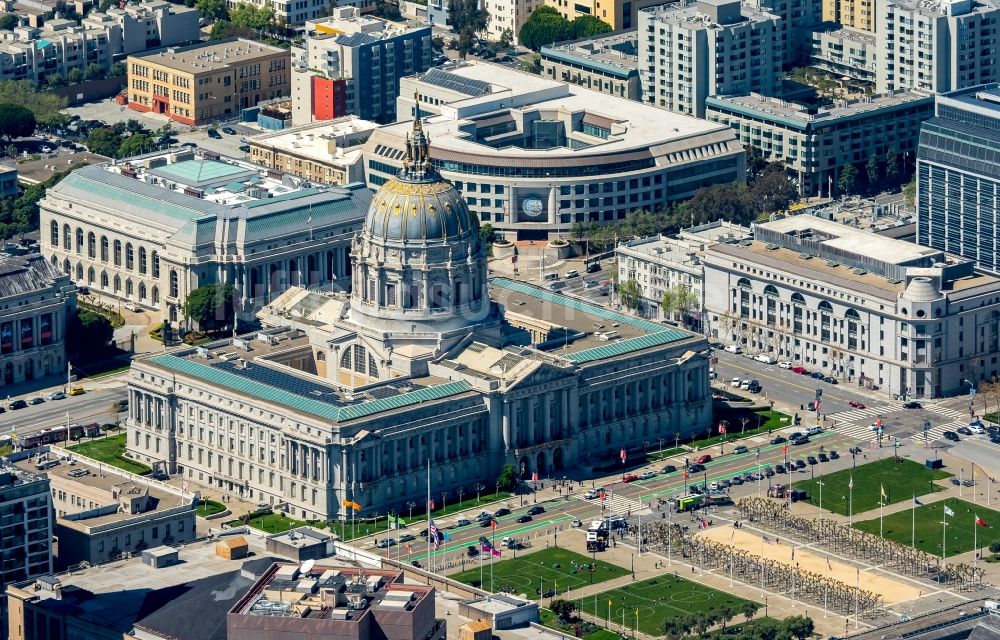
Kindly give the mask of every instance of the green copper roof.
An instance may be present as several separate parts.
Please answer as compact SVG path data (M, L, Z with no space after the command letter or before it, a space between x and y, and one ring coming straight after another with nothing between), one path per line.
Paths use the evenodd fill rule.
M524 283L502 278L495 278L491 280L491 284L521 294L528 295L541 300L570 308L587 314L628 325L644 331L654 333L665 329L663 325L620 313L595 305L583 302L567 296L547 291Z
M453 382L420 389L399 395L352 405L338 406L312 399L269 385L208 365L171 355L160 355L149 359L155 364L249 396L278 404L336 422L341 422L463 393L472 388L466 381Z
M186 184L194 184L221 179L249 172L246 168L222 162L211 160L187 160L155 168L155 174L169 177Z
M665 329L656 333L630 338L574 353L566 354L564 357L572 361L581 363L594 361L625 354L635 351L665 344L690 337L689 334L674 329Z
M215 216L206 212L176 204L165 199L160 199L144 195L134 190L129 190L92 179L79 172L74 172L62 180L59 185L61 189L76 188L98 198L106 201L109 206L119 206L133 210L144 210L165 216L175 221L186 222L196 221L210 218L214 220Z

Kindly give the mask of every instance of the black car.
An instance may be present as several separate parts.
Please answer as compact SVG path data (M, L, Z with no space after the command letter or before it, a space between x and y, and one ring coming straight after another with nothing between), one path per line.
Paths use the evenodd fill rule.
M826 453L818 453L818 458L820 462L829 462L829 458Z
M835 460L840 458L840 457L839 453L835 450L830 450L829 455L830 459Z
M14 401L10 403L9 407L11 410L15 410L25 408L28 406L27 402L19 399Z
M962 435L971 436L973 432L967 427L963 426L956 429L957 433Z
M788 441L786 438L782 436L777 436L771 440L769 444L775 445L782 444Z
M494 515L498 518L502 516L510 515L511 511L509 509L505 508L499 508L501 509L497 509Z
M805 468L806 464L803 460L799 459L795 461L795 465L796 469L800 469Z
M473 545L469 545L467 548L467 555L470 557L475 557L479 555L479 550Z
M689 489L690 493L694 495L699 495L703 493L702 488L698 485L693 485L689 487Z
M587 273L592 273L600 271L601 267L599 263L594 262L587 265L586 270Z
M903 407L905 409L921 409L922 407L921 403L916 401L911 401L904 404Z
M739 476L734 476L731 480L731 484L734 485L742 485L743 481L741 477Z
M953 431L946 431L942 434L945 439L950 441L957 442L961 441L958 434Z
M532 516L544 513L545 509L541 506L532 506L527 512L527 514Z
M195 149L193 148L197 148L197 144L193 142L185 142L179 146Z
M246 144L239 146L239 151L246 153L250 152L250 145Z
M703 472L707 469L704 465L698 464L694 464L687 468L689 473L696 473Z
M775 466L775 470L778 474L782 474L786 473L786 470L783 464L778 464Z
M210 138L217 139L222 139L222 136L217 130L213 129L208 129L207 134Z
M237 134L236 130L231 127L222 127L222 132L229 135L235 135Z
M769 467L768 467L763 470L764 477L769 478L774 476L776 472Z
M516 519L518 523L526 523L532 521L533 518L529 515L523 515Z
M663 474L668 474L676 472L677 468L673 465L665 465L661 470L662 475Z
M814 456L810 455L808 456L807 457L807 461L809 465L815 465L817 464L817 460Z
M491 526L493 521L491 517L490 519L484 519L480 520L480 526L483 528L487 528Z
M823 381L827 383L836 385L838 383L837 379L831 376L824 376Z
M809 442L809 438L803 434L801 437L795 438L789 440L790 444L798 446L805 444Z

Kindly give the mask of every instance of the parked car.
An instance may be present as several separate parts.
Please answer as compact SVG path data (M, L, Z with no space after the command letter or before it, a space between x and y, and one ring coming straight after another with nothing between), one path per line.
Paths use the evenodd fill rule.
M397 544L395 539L391 538L386 538L379 541L377 545L378 548L388 548Z
M569 270L564 274L564 278L569 279L579 277L580 273L576 270Z
M820 462L829 462L829 458L826 453L822 452L818 454L818 458Z
M409 542L415 540L415 536L411 534L407 533L408 534L403 534L399 539L399 543L404 543Z
M625 475L624 474L623 481L625 483L630 483L635 481L639 479L639 476L635 474L630 473Z
M826 376L822 378L824 382L835 385L838 384L838 383L837 379L831 376Z
M696 459L696 464L702 465L711 461L713 457L709 454L704 454Z
M955 442L959 442L960 440L959 436L953 431L945 431L942 435L947 440Z
M69 389L68 395L71 396L83 395L86 392L82 386L74 386Z
M755 360L769 365L775 364L777 361L773 355L761 353L754 357Z
M207 134L210 138L217 139L222 139L222 136L217 130L213 129L208 129Z
M786 472L786 470L783 464L776 464L775 469L776 473L781 474L787 473Z
M730 383L732 388L739 388L742 382L742 380L738 377L733 377Z
M779 367L780 368L788 370L791 370L793 367L792 363L788 361L781 361L777 363Z
M779 435L779 436L774 437L770 442L770 444L774 445L783 444L787 442L787 439L784 437Z
M593 273L597 272L601 270L601 266L598 262L594 262L588 264L586 268L586 273Z
M456 521L455 526L458 527L466 526L470 524L470 520L464 517L461 517Z
M473 545L469 545L467 548L467 555L470 557L474 557L478 556L479 552L479 550Z
M141 310L134 302L130 301L126 301L123 306L128 310L132 312L137 312Z
M829 455L830 459L835 460L840 458L840 457L839 453L835 450L830 450Z
M797 459L794 464L795 464L796 469L801 469L805 468L806 464L802 459Z
M222 127L222 132L229 135L237 135L237 134L236 130L231 127Z
M964 426L963 426L956 429L957 433L962 435L971 436L972 432L968 427Z
M239 147L240 152L249 153L250 151L250 145L246 144L244 144Z
M742 350L740 346L735 344L731 344L726 346L724 350L729 353L738 354L742 353Z
M510 509L504 507L500 507L502 508L497 509L494 515L497 518L508 515L511 513Z
M822 379L826 376L822 373L823 372L817 371L810 373L810 377L814 379Z
M647 480L656 477L656 472L650 470L641 474L639 477L640 480Z
M807 461L809 465L815 465L819 462L817 460L814 456L811 455L807 456Z
M667 474L676 472L676 466L672 465L666 465L661 469L660 473L663 474Z
M28 402L28 404L33 405L37 405L41 404L45 402L44 398L40 396L36 396L31 398Z
M731 481L732 486L733 485L742 485L743 481L742 477L738 476L734 476Z
M859 409L865 409L866 405L863 403L859 401L850 401L849 404L852 408Z
M797 367L793 367L789 370L797 374L803 375L807 375L809 373L808 370L803 367L799 366L795 366Z
M48 400L59 400L64 399L67 397L65 392L61 391L55 391L48 394Z

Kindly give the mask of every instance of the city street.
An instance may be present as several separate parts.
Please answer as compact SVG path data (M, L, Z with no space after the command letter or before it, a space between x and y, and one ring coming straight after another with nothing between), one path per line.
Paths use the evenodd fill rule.
M61 400L55 400L13 411L9 410L0 415L0 435L7 435L14 431L21 433L34 431L50 426L67 424L67 414L69 422L83 424L91 422L106 423L115 421L115 415L111 408L113 403L127 398L127 391L124 385L108 388L97 389L78 396L70 396ZM51 389L30 394L30 397L39 396L45 398Z

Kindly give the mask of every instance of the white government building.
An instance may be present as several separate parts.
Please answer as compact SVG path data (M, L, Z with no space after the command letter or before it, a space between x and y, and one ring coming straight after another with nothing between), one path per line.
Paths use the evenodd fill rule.
M372 192L359 183L342 187L326 187L274 170L223 157L208 151L171 151L78 169L49 190L40 202L41 246L43 255L95 295L134 302L157 313L160 318L174 323L182 318L181 307L190 292L207 283L232 283L239 294L239 312L246 319L290 286L336 288L349 282L351 264L347 257L354 232L360 229Z
M888 238L808 215L800 215L754 226L754 240L711 245L704 253L707 335L749 350L772 353L780 360L870 387L874 386L897 398L934 398L968 391L967 379L974 382L1000 375L1000 278L975 268L972 261L907 242Z
M478 223L455 188L432 168L425 134L417 126L407 148L404 168L375 194L363 229L352 242L353 288L350 295L291 288L259 314L266 329L256 335L134 360L129 380L128 455L204 485L278 506L296 517L328 519L345 516L344 499L360 503L367 513L405 512L408 501L424 504L429 459L434 496L473 495L477 483L492 489L503 464L515 465L522 477L558 477L564 469L616 460L619 450L704 430L712 420L705 338L506 279L486 280L486 249L480 240Z

